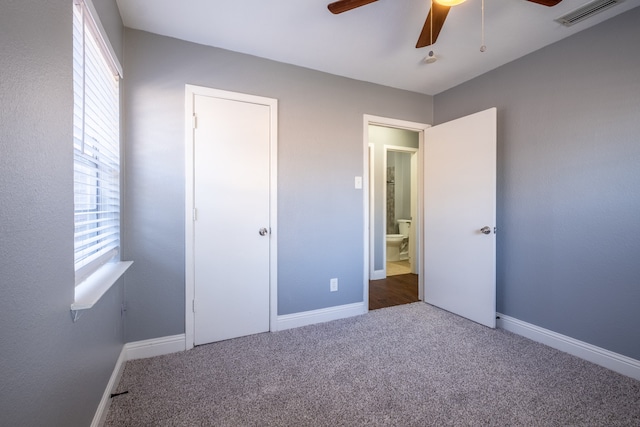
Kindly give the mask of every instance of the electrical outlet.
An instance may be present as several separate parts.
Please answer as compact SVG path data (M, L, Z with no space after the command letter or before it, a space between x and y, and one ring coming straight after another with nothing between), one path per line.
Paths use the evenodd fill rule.
M338 291L338 280L337 278L333 278L331 279L330 280L330 292L334 292Z

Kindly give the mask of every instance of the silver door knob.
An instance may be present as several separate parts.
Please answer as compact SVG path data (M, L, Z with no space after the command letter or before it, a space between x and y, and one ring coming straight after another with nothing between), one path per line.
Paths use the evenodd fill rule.
M490 234L491 231L490 227L486 226L485 226L480 229L480 232L486 235Z
M267 228L262 228L259 230L259 234L262 236L264 236L269 233L268 232Z

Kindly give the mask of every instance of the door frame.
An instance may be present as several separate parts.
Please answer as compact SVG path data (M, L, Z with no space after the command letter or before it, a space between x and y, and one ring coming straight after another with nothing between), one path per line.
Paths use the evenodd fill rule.
M417 232L422 233L424 222L424 214L422 209L423 199L421 183L423 182L423 162L425 138L425 132L431 125L427 124L366 114L363 114L363 168L364 176L363 206L364 214L363 218L364 228L363 232L364 240L363 298L364 303L369 301L369 279L373 253L370 248L370 243L373 238L373 229L371 225L370 192L371 179L370 174L369 133L369 125L376 125L394 128L414 131L418 133L419 141L418 156L418 182L420 186L418 193L418 213L417 224L419 228ZM418 298L424 301L424 262L419 262ZM423 251L423 242L420 238L420 244L416 246L416 257L422 257ZM367 312L369 304L365 304Z
M420 148L416 148L384 144L383 173L383 183L388 181L388 151L411 154L411 163L416 155L418 160L416 167L417 168L415 177L417 182L413 183L413 165L412 168L412 185L418 185L415 200L413 195L414 191L412 187L411 206L416 211L416 219L422 210L420 204L420 197L422 185L418 175L422 174L421 162L419 160L422 158ZM422 242L419 225L416 220L416 224L411 229L410 237L413 236L413 242ZM383 219L386 224L386 220L388 213L387 192L383 190ZM382 248L384 264L383 269L385 279L387 276L387 269L386 264L387 260L386 247L385 243ZM419 254L417 250L415 250L413 262L418 264L418 272L421 264ZM371 244L375 249L375 240ZM373 219L375 215L373 212L371 216ZM373 237L376 233L371 233Z
M277 311L277 189L277 167L278 139L277 124L278 103L276 99L187 84L185 88L185 349L188 350L194 347L194 334L195 318L194 313L195 289L194 222L195 211L194 200L195 179L194 160L194 130L197 123L194 109L196 96L206 96L241 102L245 102L268 106L270 113L270 143L269 158L270 165L269 226L270 230L269 239L269 299L269 331L276 331Z

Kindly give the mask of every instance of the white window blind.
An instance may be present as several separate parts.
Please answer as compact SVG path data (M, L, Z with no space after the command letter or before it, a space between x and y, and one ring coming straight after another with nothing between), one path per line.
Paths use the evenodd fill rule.
M73 57L74 109L74 219L75 281L77 285L110 260L119 259L120 234L120 210L119 79L118 69L110 53L110 48L101 33L84 0L75 0L73 8Z

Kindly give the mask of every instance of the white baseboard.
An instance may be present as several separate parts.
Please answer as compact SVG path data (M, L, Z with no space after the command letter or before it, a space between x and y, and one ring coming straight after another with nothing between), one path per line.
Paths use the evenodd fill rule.
M123 347L105 391L92 421L91 427L103 426L110 403L111 395L119 383L126 361L163 355L186 350L186 334L177 335L127 343ZM278 316L276 324L277 330L282 330L354 316L366 313L368 308L363 302L282 316Z
M146 358L168 354L185 350L186 337L184 333L177 335L145 340L125 344L127 360Z
M121 378L126 360L126 348L123 347L120 354L106 388L93 419L90 427L98 427L104 424L111 400L111 395L117 386Z
M185 350L186 337L184 333L177 335L146 340L128 343L124 345L122 349L104 393L93 419L90 427L99 427L103 425L110 405L111 394L116 388L122 375L126 361L163 355L177 352Z
M369 306L364 302L350 304L344 305L309 311L285 315L278 316L276 323L276 331L284 330L319 323L355 316L367 313Z
M497 313L498 317L497 324L498 327L565 352L635 379L640 380L640 361L610 351L572 338L502 314Z
M369 281L370 280L378 280L385 279L386 277L386 270L384 269L380 270L375 270L370 273Z

